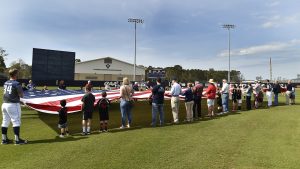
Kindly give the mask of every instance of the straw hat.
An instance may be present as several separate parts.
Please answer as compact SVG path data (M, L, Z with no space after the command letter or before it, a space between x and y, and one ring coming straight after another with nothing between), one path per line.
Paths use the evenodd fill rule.
M209 81L207 82L211 83L215 83L213 79L209 79Z

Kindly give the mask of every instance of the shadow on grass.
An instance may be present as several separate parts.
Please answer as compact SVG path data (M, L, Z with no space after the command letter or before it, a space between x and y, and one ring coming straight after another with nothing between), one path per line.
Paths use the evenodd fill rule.
M35 140L31 141L29 140L28 144L47 144L51 143L64 142L71 142L80 140L89 138L87 137L81 137L75 138L71 136L65 137L66 138L61 138L58 136L53 139L49 139Z
M108 125L109 131L112 133L122 132L136 130L144 128L153 128L150 125L152 117L151 107L147 101L140 101L135 103L133 110L132 117L132 121L131 128L119 129L121 125L121 117L119 107L119 103L112 103L109 113L109 117L110 119ZM170 100L166 100L164 105L165 121L165 127L176 125L186 125L191 124L183 122L186 117L186 112L184 102L180 102L179 116L180 124L172 124L173 118L171 111ZM82 124L82 112L78 112L76 113L68 114L68 125L70 133L74 135L81 135L82 129L81 122ZM202 116L203 118L199 120L196 120L192 123L201 123L201 121L207 121L225 118L232 115L239 115L245 112L249 112L246 109L245 100L242 104L242 111L236 112L231 112L225 115L215 116L211 118L203 116L207 115L207 109L206 100L202 100ZM58 115L48 114L38 112L38 116L41 120L59 134L59 130L57 127ZM92 133L98 133L100 126L99 121L99 117L98 112L94 111L93 115L92 124ZM266 100L258 109L267 109L267 103ZM30 115L34 115L29 112L28 117L25 118L31 118ZM284 106L285 104L281 102L279 106ZM217 109L215 105L215 112L217 112ZM229 108L231 108L231 103Z

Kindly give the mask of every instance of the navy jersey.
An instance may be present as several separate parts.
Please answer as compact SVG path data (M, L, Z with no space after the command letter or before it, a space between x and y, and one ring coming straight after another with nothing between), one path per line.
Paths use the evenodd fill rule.
M20 102L20 98L19 94L22 94L23 92L21 84L15 80L9 80L4 83L4 91L3 102L6 103L18 103Z

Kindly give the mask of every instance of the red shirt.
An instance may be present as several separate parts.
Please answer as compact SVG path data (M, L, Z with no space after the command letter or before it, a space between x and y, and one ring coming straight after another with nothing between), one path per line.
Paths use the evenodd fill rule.
M216 95L216 89L215 85L211 84L210 84L207 89L206 92L208 100L209 99L215 99Z

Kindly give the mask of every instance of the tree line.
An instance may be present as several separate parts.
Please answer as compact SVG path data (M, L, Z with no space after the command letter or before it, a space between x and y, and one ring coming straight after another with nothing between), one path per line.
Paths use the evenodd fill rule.
M210 70L192 69L183 69L181 65L176 65L172 67L168 67L164 68L166 75L165 73L166 80L171 81L172 78L175 77L181 82L187 83L188 82L193 82L197 80L201 82L206 82L210 79L214 79L217 82L221 82L223 78L227 79L228 75L228 71L222 70L215 70L212 68L208 69ZM244 78L240 71L235 70L231 70L230 74L231 78L231 81L235 82L239 82L243 80L244 80ZM147 73L149 69L152 69L151 65L146 70Z
M181 82L187 83L188 82L192 82L196 80L200 81L201 82L206 82L210 79L214 79L217 82L221 82L225 77L227 80L228 72L229 71L221 70L215 70L212 68L208 69L210 70L192 69L183 69L181 65L176 65L172 67L168 67L164 68L164 69L166 73L165 78L166 76L166 80L171 81L172 78L175 77ZM32 66L25 63L22 59L18 59L17 61L14 61L7 67L4 61L8 54L1 46L0 48L0 78L7 78L7 71L11 68L15 68L19 70L19 75L17 76L21 79L31 79L32 75ZM231 76L231 81L235 82L239 82L243 80L244 80L243 76L240 71L235 70L231 70L230 74ZM152 69L152 66L149 66L146 70L146 80L150 80L148 79L147 78L147 73L149 69ZM80 58L75 60L76 63L81 62Z
M22 59L18 59L17 61L14 61L7 67L4 61L5 59L8 55L7 51L0 47L0 78L4 79L8 78L7 74L8 74L9 69L14 68L18 69L19 71L18 78L21 79L31 79L32 75L32 66L25 63Z

